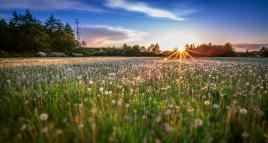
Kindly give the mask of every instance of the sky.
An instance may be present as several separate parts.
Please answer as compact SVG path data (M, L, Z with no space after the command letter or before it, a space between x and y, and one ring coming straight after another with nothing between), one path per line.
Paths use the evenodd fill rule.
M36 18L44 22L52 14L58 19L65 23L67 22L74 26L75 18L79 19L80 39L86 41L88 47L119 46L125 43L132 44L138 44L147 46L153 43L159 43L161 50L170 50L177 46L183 46L187 43L193 43L197 44L206 43L222 44L229 42L236 44L268 44L268 0L0 0L0 17L9 20L14 10L21 12L28 8Z

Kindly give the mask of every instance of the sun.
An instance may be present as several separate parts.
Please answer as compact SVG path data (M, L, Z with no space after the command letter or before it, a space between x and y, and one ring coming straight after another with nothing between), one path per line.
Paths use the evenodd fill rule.
M185 47L177 47L178 52L182 53L185 52Z
M176 59L174 60L179 59L181 62L181 59L186 59L192 56L191 55L190 56L188 52L189 50L185 48L187 47L181 46L183 47L177 46L176 46L173 51L170 52L168 56L167 54L167 57L163 59L163 61L167 61L169 60Z

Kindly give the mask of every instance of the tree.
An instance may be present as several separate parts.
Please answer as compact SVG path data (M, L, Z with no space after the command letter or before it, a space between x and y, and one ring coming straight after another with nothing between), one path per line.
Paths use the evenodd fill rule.
M13 13L13 17L10 22L11 33L13 38L12 39L12 43L14 43L11 47L13 48L12 51L20 52L24 51L25 52L36 52L41 49L45 49L49 46L48 40L48 36L45 31L40 21L39 21L34 17L32 15L29 10L26 10L24 14L25 15L18 15L16 11Z
M78 46L80 44L75 40L74 36L73 31L70 25L67 23L64 25L62 24L60 20L55 19L53 15L52 14L46 22L45 21L45 26L44 26L48 34L49 34L51 46L50 48L52 51L63 52L67 52L74 48Z
M81 43L81 44L84 48L87 44L87 42L83 40ZM113 48L115 48L114 46Z
M27 10L22 14L20 14L15 11L13 12L13 16L8 24L4 19L0 19L0 37L1 51L16 53L31 53L41 51L47 52L54 51L70 52L73 48L78 46L79 44L75 39L73 31L69 23L62 24L60 20L55 19L52 14L47 21L43 24L42 22L38 20L31 14L29 10Z
M143 46L140 47L140 52L142 53L146 52L146 48Z
M268 57L268 48L264 47L262 47L259 51L261 56L264 57Z
M160 51L160 47L158 43L153 47L152 52L157 55L160 54L161 50Z
M9 44L10 42L11 44L11 39L9 27L8 23L3 19L1 19L0 22L0 46L1 44L0 49L0 51L9 51L10 47L11 48Z
M228 43L225 44L224 47L226 51L226 56L234 56L234 52L232 44L228 42Z
M46 21L44 26L47 31L52 33L55 32L56 32L56 31L59 27L59 26L63 24L58 20L56 19L55 18L53 15L50 15L50 16L47 21Z

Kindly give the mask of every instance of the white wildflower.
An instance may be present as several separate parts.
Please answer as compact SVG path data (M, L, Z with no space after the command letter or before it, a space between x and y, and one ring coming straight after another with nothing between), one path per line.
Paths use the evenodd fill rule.
M20 129L22 131L24 131L26 129L27 125L25 124L23 124Z
M210 101L205 101L204 104L205 105L207 106L210 105Z
M171 114L171 110L168 109L165 113L167 114L165 115L170 115Z
M241 108L239 111L240 114L247 114L247 110L245 108Z
M39 118L41 119L39 120L46 121L48 118L48 114L44 113L42 113L43 114L40 114Z
M59 135L63 134L63 130L61 129L57 129L56 131L56 135Z
M202 126L203 125L203 121L200 119L198 118L194 120L194 126L197 127Z
M167 123L165 123L164 126L166 132L168 132L172 131L172 127Z
M214 103L213 108L218 109L219 107L219 105L218 104L215 104Z

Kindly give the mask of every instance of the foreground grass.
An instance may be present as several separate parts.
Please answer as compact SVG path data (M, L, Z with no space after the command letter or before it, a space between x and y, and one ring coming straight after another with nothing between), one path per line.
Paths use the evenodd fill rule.
M0 142L121 142L219 142L268 142L268 94L267 90L268 84L268 71L267 64L254 62L241 62L202 60L172 61L164 62L158 59L151 59L141 60L134 59L130 60L77 64L41 66L11 67L0 67L1 100L0 117Z

